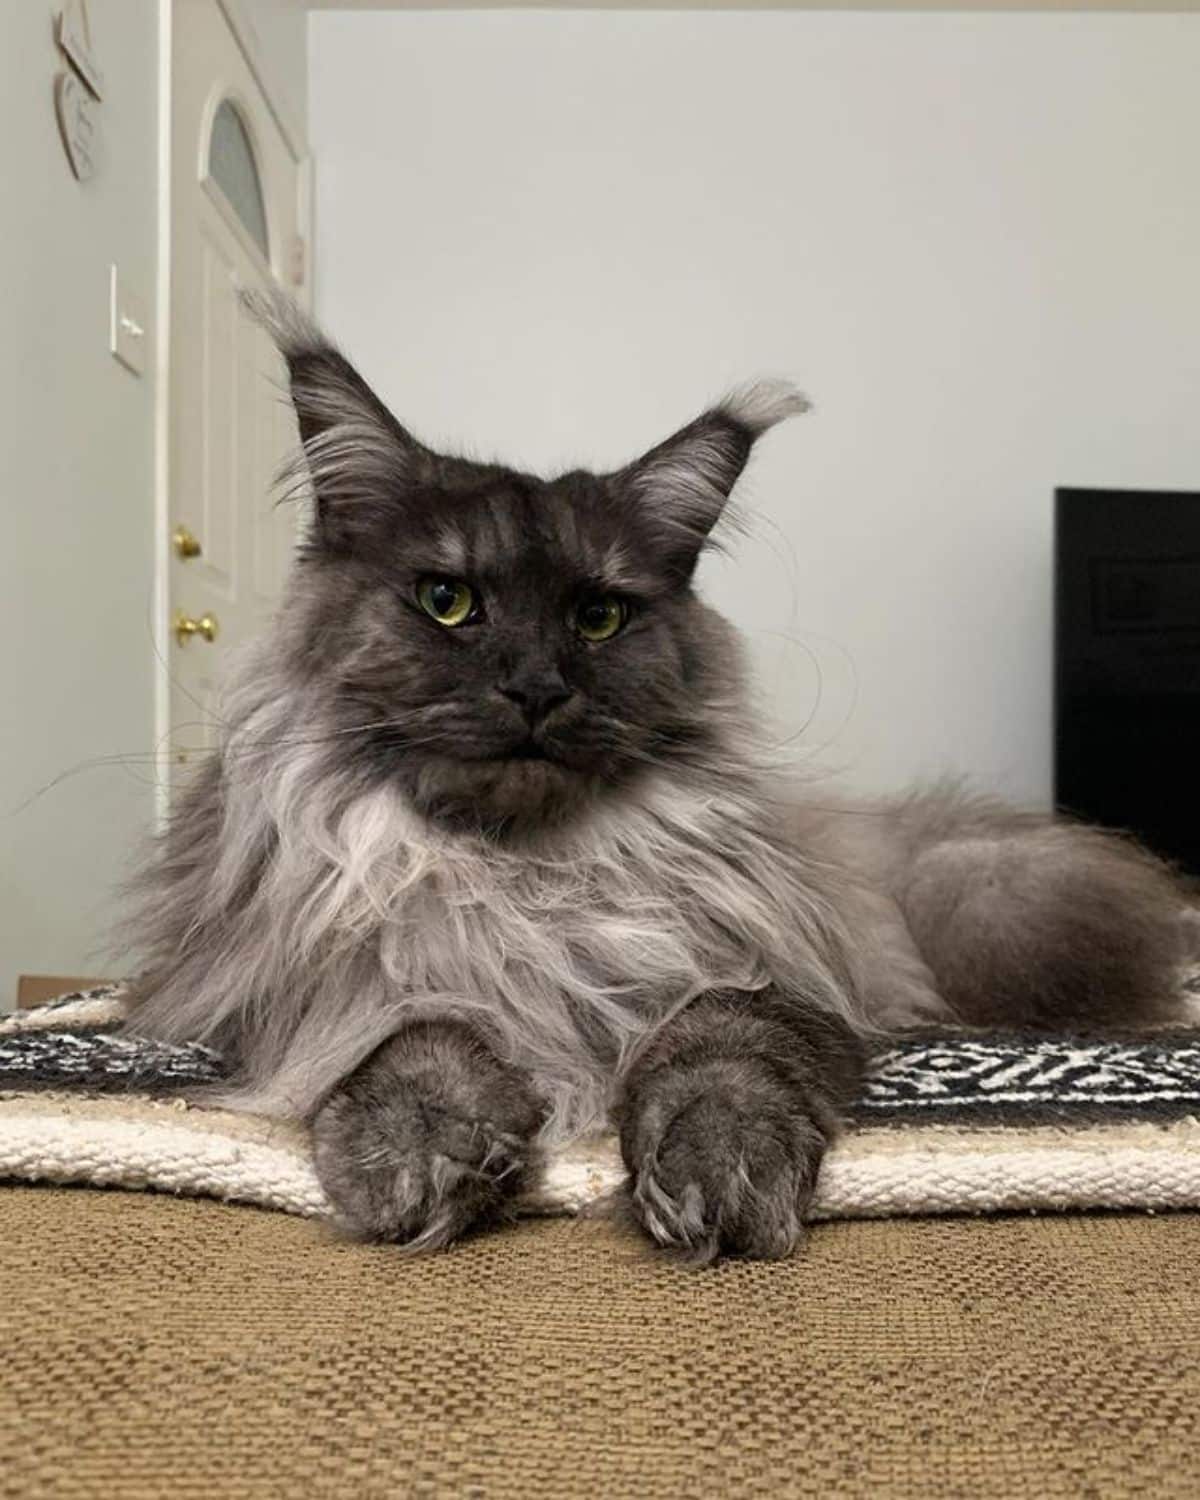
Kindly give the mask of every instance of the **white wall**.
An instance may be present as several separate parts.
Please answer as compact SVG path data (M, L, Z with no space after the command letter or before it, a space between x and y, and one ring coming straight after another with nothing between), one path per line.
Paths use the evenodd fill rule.
M528 464L615 463L664 434L731 381L766 371L794 372L818 402L817 414L766 438L745 491L760 517L757 538L705 572L710 595L751 633L782 721L805 756L876 789L955 767L1020 799L1047 800L1050 789L1051 504L1055 484L1200 488L1200 16L583 13L516 13L315 14L310 20L310 127L317 158L318 312L401 415L421 433Z
M0 251L0 987L0 1011L13 1003L17 973L93 973L112 912L111 889L135 838L151 824L153 801L148 766L85 769L37 796L41 787L95 758L152 746L153 370L137 380L108 353L109 265L115 260L152 309L155 288L157 28L154 0L92 0L90 11L96 52L107 79L95 178L80 185L69 172L53 113L52 80L62 63L51 34L55 5L26 0L4 7L0 28L0 137L4 198Z

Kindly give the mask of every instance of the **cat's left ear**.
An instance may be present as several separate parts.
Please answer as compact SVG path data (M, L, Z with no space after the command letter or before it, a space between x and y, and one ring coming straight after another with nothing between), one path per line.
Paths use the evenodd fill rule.
M762 381L737 390L614 476L620 490L633 500L668 569L685 582L689 577L720 516L759 436L780 421L811 409L811 402L797 389L785 381Z
M311 489L316 509L316 539L328 551L347 552L373 535L378 525L395 521L397 508L437 459L398 422L358 372L297 305L282 292L243 291L241 302L273 339L287 365L291 400L297 417L302 449L279 477L285 496Z

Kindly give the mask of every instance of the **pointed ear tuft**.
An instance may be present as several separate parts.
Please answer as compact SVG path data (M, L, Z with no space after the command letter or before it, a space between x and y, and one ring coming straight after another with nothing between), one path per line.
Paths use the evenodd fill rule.
M788 380L772 378L750 382L729 393L718 406L720 410L757 436L787 418L808 413L813 409L810 399Z
M302 447L280 474L281 498L298 498L311 490L316 508L315 541L331 551L348 551L379 522L395 516L397 504L435 457L405 430L349 362L292 299L282 292L242 291L240 295L244 308L271 336L287 365L291 399L296 413Z
M302 442L306 442L341 421L370 418L398 435L408 435L350 363L302 309L280 289L270 291L244 290L238 294L244 307L272 338L288 366L291 398L296 411Z
M632 499L648 526L668 569L686 583L716 523L725 509L731 492L748 459L755 440L770 427L790 416L811 410L811 402L792 385L783 381L760 381L739 388L614 477L619 488Z
M237 297L248 315L266 331L286 360L301 356L306 352L328 347L328 341L307 313L279 287L266 288L240 288Z

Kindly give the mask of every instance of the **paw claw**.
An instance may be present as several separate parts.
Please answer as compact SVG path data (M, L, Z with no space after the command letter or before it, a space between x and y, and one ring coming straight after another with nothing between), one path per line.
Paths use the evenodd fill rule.
M801 1112L782 1129L776 1116L762 1122L718 1100L690 1101L662 1126L653 1144L634 1171L632 1202L636 1215L657 1244L679 1251L692 1263L707 1264L723 1253L759 1258L780 1258L793 1252L803 1235L803 1217L824 1143L821 1135Z
M522 1082L493 1058L481 1056L477 1043L469 1046L448 1026L436 1031L400 1033L339 1088L318 1113L312 1125L317 1172L342 1226L365 1237L394 1242L411 1252L437 1249L449 1243L480 1219L498 1215L528 1173L539 1110Z

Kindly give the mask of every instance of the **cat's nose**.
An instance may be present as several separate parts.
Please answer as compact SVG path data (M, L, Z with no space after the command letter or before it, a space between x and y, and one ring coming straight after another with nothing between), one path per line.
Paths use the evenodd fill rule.
M553 669L517 671L499 685L499 691L519 708L532 727L544 719L552 709L571 697L572 691L558 671Z

